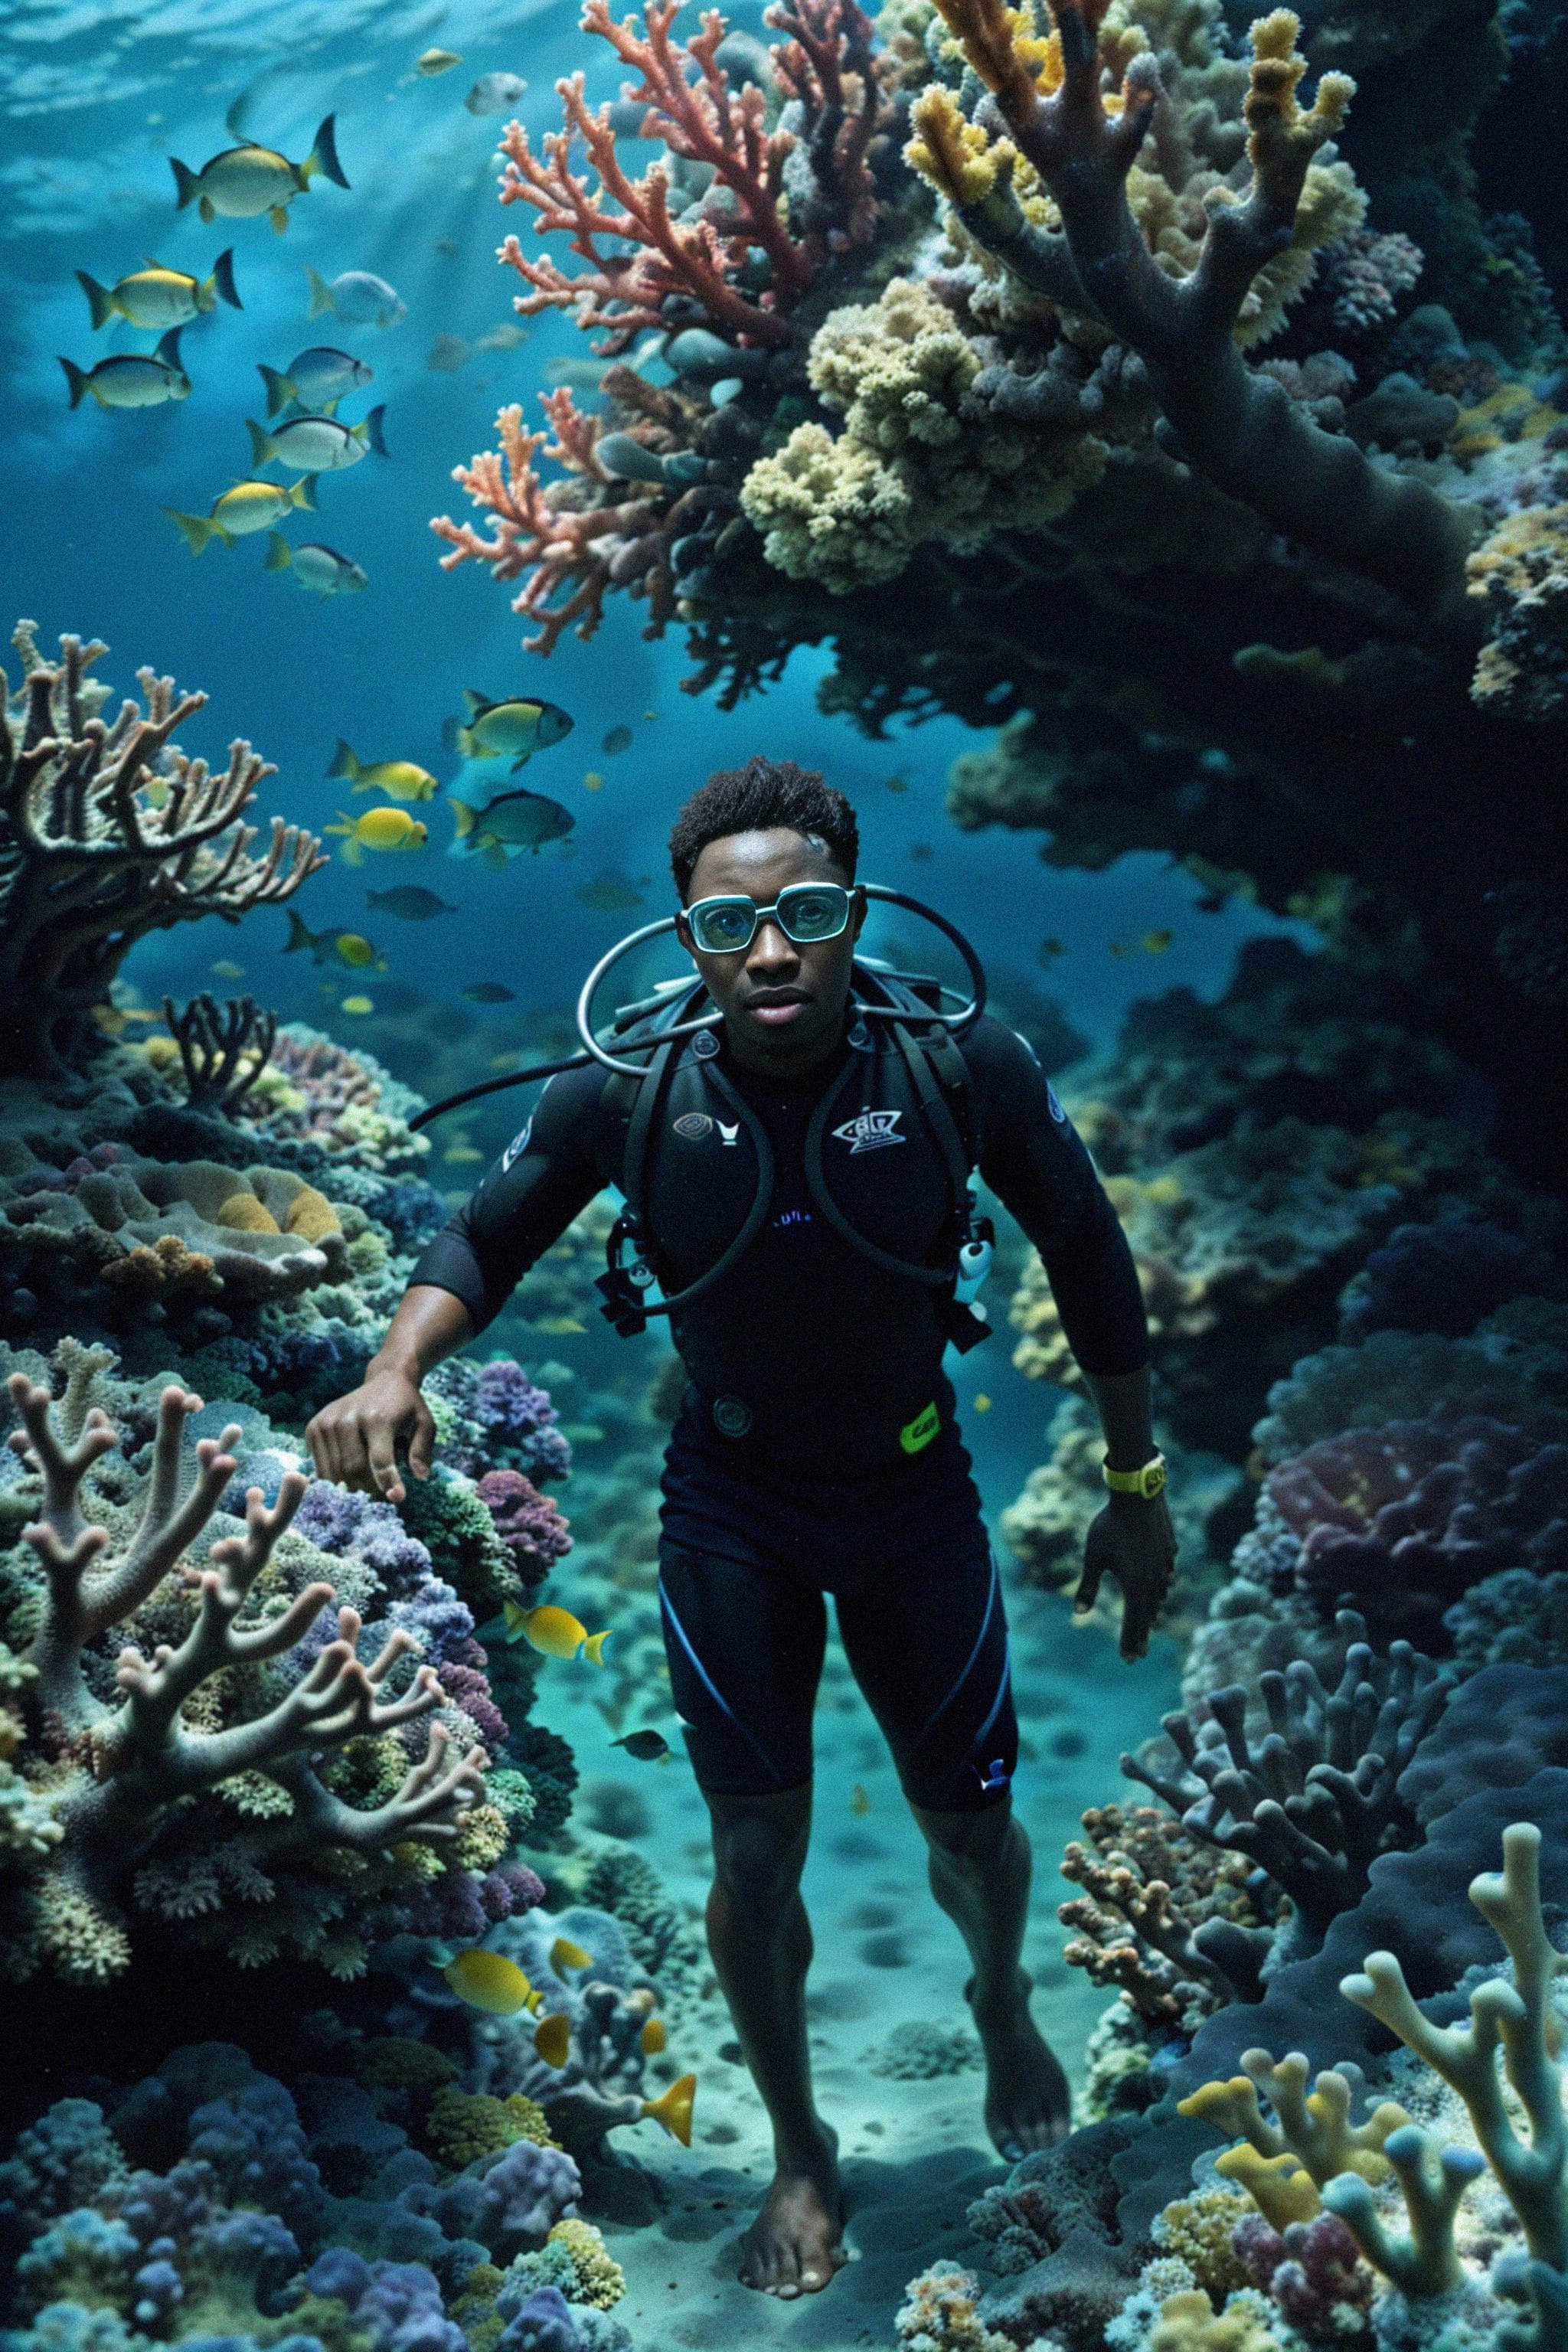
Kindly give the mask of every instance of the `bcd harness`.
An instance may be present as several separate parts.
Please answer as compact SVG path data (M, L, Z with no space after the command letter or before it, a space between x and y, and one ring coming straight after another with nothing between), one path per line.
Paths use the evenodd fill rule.
M637 1078L612 1076L605 1093L608 1104L622 1088L631 1092L620 1181L625 1203L606 1241L606 1271L597 1281L605 1317L623 1337L637 1335L652 1316L677 1313L721 1281L742 1258L768 1218L776 1170L764 1125L717 1065L719 1039L711 1028L689 1037L663 1035L709 1002L704 984L683 982L619 1012L614 1030L620 1050L652 1049L646 1071ZM858 1231L827 1188L822 1142L837 1090L829 1084L813 1111L805 1141L805 1177L812 1201L830 1228L850 1246L885 1270L944 1294L939 1310L945 1338L963 1353L987 1336L991 1326L973 1303L990 1268L994 1237L992 1221L979 1214L972 1184L973 1118L970 1073L951 1031L932 1021L933 982L857 959L853 975L858 990L875 992L869 1000L903 1016L881 1022L900 1054L921 1116L941 1158L948 1185L952 1255L937 1267L899 1257ZM683 1049L689 1043L705 1078L749 1135L757 1157L757 1188L743 1223L712 1265L682 1288L654 1300L656 1238L649 1230L647 1207L659 1111ZM847 1042L854 1052L875 1051L871 1025L858 1010L867 997L852 994Z

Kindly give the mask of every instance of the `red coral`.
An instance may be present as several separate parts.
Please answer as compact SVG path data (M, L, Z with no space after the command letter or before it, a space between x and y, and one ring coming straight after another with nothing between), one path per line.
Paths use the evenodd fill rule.
M789 37L771 50L775 80L802 109L807 157L816 194L804 205L805 231L824 237L829 250L837 254L870 241L875 224L876 198L867 157L879 118L870 20L853 0L780 0L765 13L764 23Z

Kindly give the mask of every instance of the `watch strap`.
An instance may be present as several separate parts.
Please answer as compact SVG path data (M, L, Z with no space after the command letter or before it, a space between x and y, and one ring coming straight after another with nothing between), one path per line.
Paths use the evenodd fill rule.
M1106 1487L1113 1493L1135 1494L1145 1499L1152 1499L1163 1490L1166 1478L1166 1465L1163 1454L1158 1452L1137 1470L1115 1471L1107 1462L1102 1467L1102 1475Z

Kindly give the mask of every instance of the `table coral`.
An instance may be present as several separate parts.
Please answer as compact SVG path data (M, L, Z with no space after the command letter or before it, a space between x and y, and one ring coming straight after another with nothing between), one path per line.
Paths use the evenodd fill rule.
M18 695L0 672L0 992L7 1010L0 1032L0 1063L8 1073L58 1071L83 1014L108 1002L110 986L131 946L150 930L215 914L232 923L257 906L285 901L325 861L315 835L274 818L268 850L252 856L255 830L243 821L259 782L275 771L243 741L236 741L222 772L187 757L172 739L207 699L204 694L177 695L173 680L144 668L138 673L146 706L127 698L111 723L100 717L109 691L88 675L108 646L63 636L59 662L52 667L37 650L35 623L20 622L12 636L24 667Z
M48 1388L19 1371L8 1385L22 1427L12 1441L37 1486L39 1514L16 1556L9 1607L30 1633L18 1767L62 1832L44 1852L12 1858L10 1966L22 1976L45 1964L79 1981L102 1980L129 1964L134 1911L156 1911L255 1961L289 1941L344 1973L364 1965L354 1914L392 1924L399 1896L414 1912L448 1880L468 1886L468 1864L492 1873L508 1835L501 1816L482 1803L484 1752L431 1661L407 1670L425 1644L416 1626L374 1616L386 1589L367 1560L352 1587L365 1608L337 1607L322 1552L291 1530L307 1483L296 1470L282 1473L273 1505L252 1488L241 1524L219 1538L205 1570L188 1564L188 1552L219 1507L236 1471L237 1423L199 1441L190 1465L184 1432L199 1402L173 1385L161 1391L147 1479L130 1477L118 1458L119 1433L100 1404L54 1405ZM434 1715L423 1759L405 1744L408 1726ZM428 1850L447 1847L455 1874Z

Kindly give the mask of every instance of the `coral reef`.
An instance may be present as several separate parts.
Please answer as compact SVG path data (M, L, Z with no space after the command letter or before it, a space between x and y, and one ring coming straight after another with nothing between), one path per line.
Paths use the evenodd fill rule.
M1257 1960L1252 1939L1268 1940L1249 1883L1252 1870L1240 1854L1226 1853L1150 1806L1090 1808L1082 1818L1088 1843L1069 1842L1061 1864L1061 1874L1084 1889L1083 1895L1059 1906L1058 1918L1074 1932L1063 1953L1069 1965L1083 1967L1093 1983L1119 1988L1135 2012L1150 2025L1187 2025L1226 2000L1255 1994ZM1215 1920L1232 1931L1218 1937L1203 1932Z
M205 694L177 695L173 680L139 671L146 708L128 698L111 723L101 719L109 691L87 675L108 646L64 636L58 663L52 666L37 651L35 624L22 622L12 635L24 667L18 695L0 675L0 1066L7 1073L51 1074L71 1049L84 1014L107 1003L110 984L130 948L150 930L215 914L232 923L256 906L283 902L324 860L316 836L275 818L266 854L251 855L255 834L243 816L270 768L244 740L232 745L226 768L216 772L180 751L173 737L206 700Z
M16 1498L37 1514L5 1562L6 1631L32 1672L14 1688L12 1772L28 1784L32 1838L9 1854L7 1962L16 1976L47 1966L71 1980L101 1981L129 1965L136 1915L153 1914L254 1964L289 1944L343 1976L363 1969L369 1936L428 1918L430 1933L475 1915L480 1929L539 1884L523 1872L515 1889L500 1862L510 1834L506 1815L486 1799L479 1729L506 1730L489 1700L471 1619L387 1509L308 1485L287 1453L246 1450L237 1422L185 1445L200 1401L174 1384L133 1400L120 1427L94 1395L110 1358L78 1350L60 1402L26 1370L10 1378L25 1482ZM133 1475L120 1449L128 1436L152 1440L144 1473ZM191 1551L214 1519L225 1526L204 1569ZM392 1524L379 1551L362 1522L378 1508ZM408 1743L421 1717L431 1718L423 1757ZM268 1482L243 1491L241 1460ZM527 1819L526 1786L512 1818Z
M250 996L226 1000L221 1010L209 992L202 992L180 1013L170 997L163 998L165 1022L179 1052L189 1101L194 1108L207 1108L230 1116L258 1079L271 1055L279 1026L278 1015L259 1010Z

